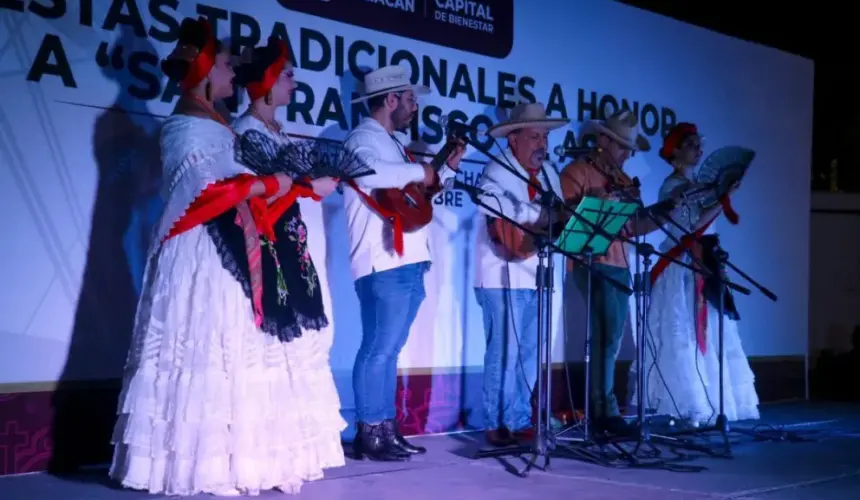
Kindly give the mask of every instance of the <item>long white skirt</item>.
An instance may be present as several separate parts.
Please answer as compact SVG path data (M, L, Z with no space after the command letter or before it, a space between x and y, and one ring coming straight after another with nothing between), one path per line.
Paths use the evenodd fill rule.
M670 264L653 286L649 314L649 327L646 331L644 408L654 410L661 415L670 415L686 419L698 424L713 424L719 412L719 311L715 308L708 306L707 340L705 354L700 351L697 343L694 310L694 279L692 272L676 264ZM738 323L724 316L724 411L729 421L759 418L758 399L754 383L754 376L744 351L738 331ZM635 360L630 372L632 377L638 376ZM637 394L634 388L632 401L635 405Z
M172 495L239 492L250 495L274 488L295 494L303 482L322 478L324 469L345 465L339 433L347 426L339 414L340 404L329 364L330 335L313 332L285 344L255 327L251 306L240 285L222 266L217 251L203 226L168 240L148 265L119 404L119 417L113 435L115 450L110 475L127 487Z

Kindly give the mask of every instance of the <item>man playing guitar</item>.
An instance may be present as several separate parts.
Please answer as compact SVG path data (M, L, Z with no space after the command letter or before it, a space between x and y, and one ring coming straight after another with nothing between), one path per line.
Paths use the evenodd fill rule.
M426 226L404 233L400 215L385 208L374 197L374 190L402 189L415 182L435 187L454 177L466 147L457 144L438 173L431 165L416 162L405 149L403 135L395 132L406 128L417 113L417 96L430 93L429 87L410 84L410 71L401 66L388 66L368 73L364 78L365 94L352 103L367 101L371 113L346 138L345 147L353 152L376 173L355 179L344 192L344 204L350 249L351 268L361 309L362 341L355 360L353 376L356 410L357 432L353 445L356 458L368 457L373 460L406 460L413 454L426 452L424 448L412 445L404 439L396 424L395 395L397 383L397 360L425 295L424 274L429 269L431 258Z
M511 444L531 427L532 416L531 397L537 372L537 304L536 275L538 257L529 235L499 217L497 212L522 225L540 231L549 219L538 200L541 190L551 190L560 198L562 193L558 173L553 167L545 165L548 131L565 126L570 120L548 118L541 103L521 103L511 110L509 119L490 128L488 133L491 137L506 138L509 148L502 153L502 158L519 176L494 161L485 166L479 186L482 192L479 200L495 212L479 205L478 210L482 215L477 233L475 290L477 301L482 310L487 344L484 361L483 410L489 444L499 446Z

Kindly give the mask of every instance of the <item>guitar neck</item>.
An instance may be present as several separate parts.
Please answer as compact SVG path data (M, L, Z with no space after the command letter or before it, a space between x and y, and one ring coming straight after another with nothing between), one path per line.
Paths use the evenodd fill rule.
M429 164L433 169L437 174L445 164L448 158L457 146L456 142L449 141L441 148L439 152L434 155Z

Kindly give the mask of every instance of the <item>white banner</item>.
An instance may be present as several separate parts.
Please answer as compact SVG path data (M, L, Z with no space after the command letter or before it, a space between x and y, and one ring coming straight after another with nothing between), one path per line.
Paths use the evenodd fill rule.
M624 105L636 111L655 150L668 127L679 121L694 121L707 137L705 154L722 145L744 145L757 151L755 163L735 200L741 225L717 224L733 263L779 295L777 304L756 293L739 299L742 338L749 356L806 354L808 324L809 202L813 68L811 61L689 26L614 2L529 0L360 2L325 1L266 0L244 3L216 0L201 4L183 0L108 1L98 2L4 2L0 8L0 176L0 201L5 215L0 222L0 383L117 378L124 363L142 271L148 232L160 212L158 134L160 119L171 112L177 93L160 72L157 62L173 47L180 18L205 14L215 21L219 35L240 43L262 43L271 33L288 38L301 83L292 106L280 116L292 134L342 139L364 110L349 104L357 70L394 62L413 66L414 76L434 90L423 102L415 133L418 149L438 149L441 114L484 125L497 121L496 109L523 97L545 103L551 116L571 118L572 125L552 133L549 144L573 146L581 122ZM400 361L403 368L458 369L483 365L484 332L472 285L476 210L464 192L454 191L438 197L432 229L434 264L426 279L427 295ZM326 305L335 334L332 362L335 372L349 373L361 336L358 306L347 260L342 198L335 194L321 204L302 203L310 234L311 250L326 292ZM669 167L653 151L633 157L627 170L642 180L644 201L652 203ZM486 158L470 149L461 180L474 184ZM557 334L562 331L561 283L563 262L558 259L554 308ZM581 308L571 305L565 315L570 325L582 324ZM563 359L562 335L555 335L556 360Z

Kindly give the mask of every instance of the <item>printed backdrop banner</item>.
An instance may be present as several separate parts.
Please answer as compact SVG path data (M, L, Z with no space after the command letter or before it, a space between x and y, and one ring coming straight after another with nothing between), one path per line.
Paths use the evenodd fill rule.
M411 67L414 81L429 85L434 93L422 99L418 119L411 132L415 152L436 152L442 140L442 115L482 128L498 121L497 109L524 99L543 102L551 116L571 119L571 125L551 133L550 146L576 146L581 123L625 107L634 111L655 150L667 129L679 121L695 121L707 137L706 153L726 144L753 147L758 156L735 202L742 223L736 227L719 222L725 246L736 266L774 290L780 300L774 304L757 293L739 299L742 336L748 355L804 355L807 349L809 184L813 74L811 61L706 31L613 2L498 0L323 0L193 1L180 0L0 1L0 83L0 205L2 209L0 255L0 384L119 377L125 360L150 232L160 213L159 122L172 111L178 91L159 70L158 62L172 48L182 17L207 15L235 48L264 41L271 34L288 40L300 83L292 106L280 115L294 135L342 139L367 111L349 102L356 89L356 78L368 69L392 63ZM431 230L434 264L426 279L427 296L400 361L402 368L454 370L483 365L484 333L472 286L476 209L464 191L449 191L437 197ZM335 337L332 361L334 371L348 375L360 340L359 313L347 258L342 198L335 194L322 203L302 203ZM627 169L642 180L644 201L651 203L669 169L653 151L633 157ZM554 333L582 331L582 310L575 300L561 308L562 260L557 260ZM460 180L475 185L486 157L470 149ZM556 360L576 358L576 346L565 349L562 335L554 335ZM228 104L237 112L246 106L244 96ZM486 145L487 137L476 133L472 139Z

